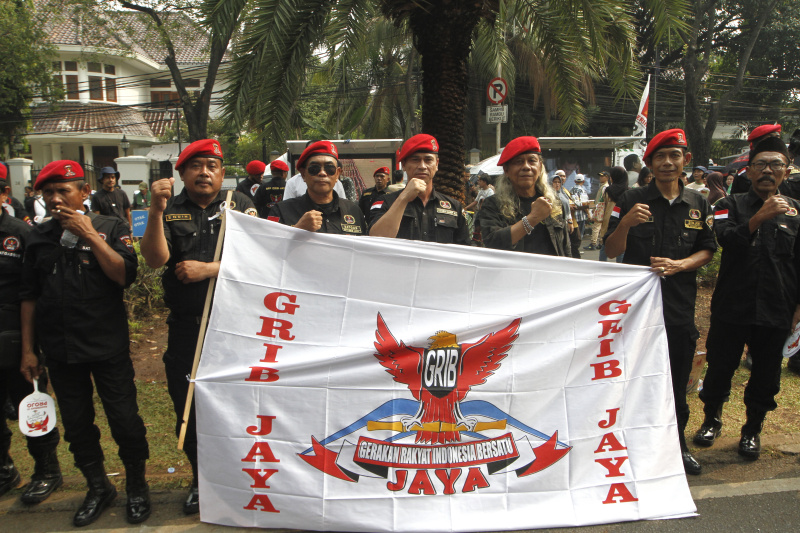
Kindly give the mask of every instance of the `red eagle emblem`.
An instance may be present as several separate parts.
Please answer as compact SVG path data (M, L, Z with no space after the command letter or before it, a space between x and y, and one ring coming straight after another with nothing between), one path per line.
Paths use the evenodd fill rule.
M500 331L486 335L475 343L458 344L454 334L441 330L430 338L432 342L428 349L404 345L402 341L398 343L389 330L380 314L378 313L375 348L375 356L397 382L407 384L415 399L420 402L417 413L412 417L403 417L402 422L404 431L417 431L416 442L427 443L446 443L460 440L460 431L473 431L478 420L463 416L459 406L473 386L485 384L487 378L495 372L517 338L520 319L516 319Z

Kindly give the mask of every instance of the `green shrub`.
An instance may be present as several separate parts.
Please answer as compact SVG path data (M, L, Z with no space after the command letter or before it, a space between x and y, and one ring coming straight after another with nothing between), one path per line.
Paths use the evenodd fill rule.
M715 287L716 282L719 271L722 248L719 245L711 261L704 266L699 268L697 282L701 285Z
M134 323L148 319L154 312L164 308L163 297L163 289L161 281L161 276L165 267L154 269L148 267L140 253L139 242L133 242L138 258L138 264L137 277L133 284L125 290L124 298L130 322Z

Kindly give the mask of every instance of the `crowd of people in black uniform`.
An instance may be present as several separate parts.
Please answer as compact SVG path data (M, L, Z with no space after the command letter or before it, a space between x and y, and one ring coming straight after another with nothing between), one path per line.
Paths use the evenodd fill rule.
M696 270L711 261L718 244L722 247L721 266L711 305L707 374L701 394L706 418L692 439L699 446L711 446L722 429L722 405L728 400L732 377L747 344L753 361L744 399L748 413L737 451L749 459L759 458L761 427L779 389L783 342L800 320L800 214L800 177L791 177L798 146L795 137L787 150L777 125L757 128L745 168L712 207L701 192L686 186L680 176L692 159L684 131L675 128L651 138L643 157L651 178L628 190L628 168L601 172L601 180L612 178L613 201L606 204L602 247L609 258L622 257L623 263L647 266L662 279L663 306L680 446L686 473L699 474L702 468L689 451L684 435L689 416L685 389L699 334L695 326ZM46 388L48 379L58 401L65 438L89 489L72 522L78 527L93 523L116 496L116 487L107 479L92 395L97 391L125 469L126 517L131 524L145 521L152 511L145 467L149 454L145 425L138 413L123 291L135 279L138 261L130 233L130 203L115 193L117 173L104 168L101 193L86 207L91 191L79 163L62 159L44 166L32 185L48 212L32 226L23 206L11 198L4 166L0 165L0 293L2 374L0 397L17 402L32 391L33 378ZM199 140L184 148L176 164L184 190L174 195L174 178L158 180L140 189L138 201L150 214L139 251L151 268L163 267L164 300L169 309L167 349L163 357L169 392L176 413L176 434L180 432L207 288L220 269L214 257L224 207L308 231L357 236L365 235L463 245L475 244L463 203L436 190L433 179L438 169L438 140L422 133L407 140L397 155L404 171L375 170L375 186L363 192L358 205L334 190L343 171L335 144L324 140L309 143L296 163L305 191L292 198L283 198L289 167L279 159L269 164L272 180L262 180L267 164L255 161L246 166L249 177L230 193L221 190L225 172L221 145L214 139ZM510 141L499 156L504 173L492 184L484 177L474 223L486 248L564 256L574 255L570 209L559 188L548 183L538 139L527 136ZM63 482L55 449L61 437L57 428L46 435L26 438L36 467L20 498L26 505L42 502ZM188 515L199 511L196 429L192 407L183 447L194 475L183 509ZM0 444L0 495L20 484L20 476L9 454L11 432L5 425Z

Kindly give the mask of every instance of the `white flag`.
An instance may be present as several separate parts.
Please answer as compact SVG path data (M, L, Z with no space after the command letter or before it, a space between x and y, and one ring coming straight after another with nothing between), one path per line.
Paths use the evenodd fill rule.
M641 98L638 112L634 124L632 136L637 137L646 138L648 114L649 102L650 80L650 75L648 75L648 79ZM638 142L639 146L642 150L646 149L647 143L643 140Z
M646 268L404 240L315 234L229 211L222 264L196 384L202 520L222 525L344 531L470 531L570 526L689 515L695 511L683 470L676 428L658 277Z

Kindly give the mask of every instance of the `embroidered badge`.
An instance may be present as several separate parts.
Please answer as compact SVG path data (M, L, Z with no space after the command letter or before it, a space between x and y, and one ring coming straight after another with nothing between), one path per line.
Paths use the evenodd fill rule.
M8 252L13 252L17 251L20 247L20 241L16 237L10 236L3 240L3 249Z
M71 177L76 175L76 174L72 169L72 165L67 164L69 165L64 165L64 176L67 177Z
M795 208L790 208L786 211L785 215L790 216L796 216L798 212Z
M132 238L128 235L123 235L125 236L120 237L120 241L124 243L129 250L133 251L134 249L131 239Z
M99 232L98 235L105 241L107 241L107 235L101 232Z
M700 211L697 209L690 209L690 210L689 214L691 219L700 219L701 215Z
M257 215L257 210L254 208L247 208L244 212L245 214L256 217Z
M165 222L182 221L192 221L192 215L187 213L185 214L169 214L165 215Z
M692 220L686 219L685 222L685 228L698 230L702 229L702 222L698 220Z
M706 219L706 223L709 228L709 229L713 229L713 223L714 219L713 215L709 215Z
M443 208L447 209L451 209L452 206L451 205L448 201L440 200L440 206Z
M222 157L222 154L220 146L215 142L216 143L212 143L213 147L213 152L214 154L219 156Z
M355 224L355 218L351 215L347 214L349 215L344 215L343 219L346 224Z

